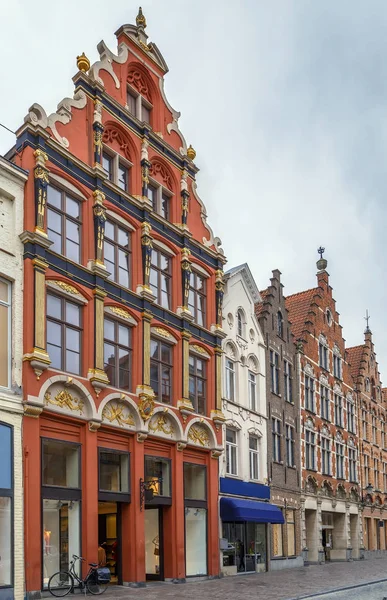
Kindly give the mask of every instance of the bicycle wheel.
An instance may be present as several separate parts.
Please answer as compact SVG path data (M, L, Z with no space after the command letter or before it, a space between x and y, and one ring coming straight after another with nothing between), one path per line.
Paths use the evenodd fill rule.
M90 576L86 582L86 587L90 594L95 595L100 595L104 593L110 584L106 583L99 583L97 577L95 576Z
M74 580L71 574L63 571L64 572L58 572L52 575L48 583L48 589L51 594L56 597L63 597L67 595L72 591L74 584Z

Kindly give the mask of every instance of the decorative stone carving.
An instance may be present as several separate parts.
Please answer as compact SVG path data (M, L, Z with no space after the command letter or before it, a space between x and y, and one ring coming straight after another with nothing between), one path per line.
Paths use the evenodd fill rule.
M117 315L127 320L130 320L131 318L129 312L122 308L120 307L112 306L110 307L109 307L111 311L112 312Z
M84 405L84 401L74 396L67 390L63 390L58 392L54 399L51 396L51 392L46 392L44 399L44 405L47 406L52 405L60 408L66 410L73 412L78 412L83 415Z
M149 393L145 391L141 391L139 395L140 401L138 407L141 416L144 421L145 422L152 417L155 408L154 397Z
M102 412L102 420L111 424L115 424L121 427L129 426L134 428L135 424L134 419L128 406L125 402L113 400L106 404Z
M151 176L156 177L158 174L163 179L163 184L171 190L173 189L172 180L171 176L169 171L161 161L155 159L151 161L151 166L149 172Z
M304 368L304 371L307 376L311 377L315 376L314 375L313 367L308 363L307 362Z
M128 73L127 82L134 88L138 91L140 95L144 97L152 104L152 100L150 91L149 86L144 75L139 69L135 68L130 68Z
M126 133L122 131L120 127L113 122L107 123L102 136L102 142L106 144L110 144L116 141L118 145L124 156L130 161L132 161L131 154L129 138Z
M149 424L149 431L156 433L161 433L172 438L174 433L174 429L172 424L166 415L162 413L158 413L152 418Z
M208 433L205 428L199 425L194 425L190 427L188 435L188 440L197 445L204 447L208 447L210 442Z
M208 352L202 347L196 344L192 344L191 346L190 344L190 350L192 350L206 357L206 358L210 358L210 356Z
M327 376L323 374L321 374L319 379L320 383L328 387L329 387L329 382Z
M56 128L56 123L68 124L72 118L72 109L82 109L86 106L87 100L87 96L82 90L78 90L74 95L73 99L69 98L65 98L57 105L57 111L47 116L46 112L40 104L35 103L30 107L28 115L23 120L36 126L40 126L45 129L50 128L53 135L59 144L66 148L69 148L69 141L64 137L59 134Z
M113 62L120 64L126 63L128 56L128 47L122 42L118 47L118 54L115 55L109 50L104 41L102 41L96 46L100 56L100 60L94 63L89 70L89 75L93 80L98 82L101 86L105 87L103 81L99 76L99 71L104 70L110 74L114 81L117 89L120 89L120 83L113 69Z

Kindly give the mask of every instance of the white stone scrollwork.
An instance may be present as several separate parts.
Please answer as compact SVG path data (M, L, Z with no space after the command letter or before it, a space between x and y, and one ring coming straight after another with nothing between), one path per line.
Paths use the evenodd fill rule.
M324 385L329 387L329 385L328 378L323 374L321 374L319 379L320 383Z
M328 346L327 339L325 335L321 333L319 336L319 342L326 346Z
M313 367L308 363L307 363L304 368L304 370L305 374L311 377L315 376L314 375Z
M82 90L78 90L74 95L73 99L69 98L65 98L57 105L57 111L48 116L42 106L36 103L35 103L30 107L28 115L25 117L24 122L28 122L34 125L43 127L45 129L50 128L54 137L63 147L68 148L70 142L59 134L56 128L56 123L68 124L72 118L72 108L81 109L85 107L87 102L86 94Z
M305 427L308 429L314 430L314 423L312 418L310 417L306 418Z
M353 397L351 392L348 392L346 396L347 401L353 403Z
M208 225L207 220L207 212L203 202L198 195L197 190L197 185L195 181L192 181L192 191L195 198L199 203L201 207L201 218L204 225L210 235L209 239L203 237L203 244L207 247L214 245L217 252L224 255L224 251L221 247L222 243L220 237L214 237L212 228Z
M336 434L336 439L338 442L342 442L343 441L343 437L340 431L339 430Z
M329 437L329 431L328 429L324 424L321 430L321 435L326 436L324 437Z
M333 347L333 354L337 356L341 356L341 353L339 348L336 343Z
M103 40L98 44L97 49L100 55L100 60L95 62L91 67L89 71L89 76L95 81L104 87L103 80L99 77L99 71L104 70L110 74L114 81L117 89L120 89L120 83L117 76L114 72L113 67L113 62L120 64L125 63L128 57L128 47L122 42L118 47L118 54L116 55L111 52Z

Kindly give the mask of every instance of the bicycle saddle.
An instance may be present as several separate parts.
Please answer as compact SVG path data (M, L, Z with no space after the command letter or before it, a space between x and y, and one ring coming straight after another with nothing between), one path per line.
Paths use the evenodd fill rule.
M89 563L89 566L93 567L97 567L99 565L96 563Z

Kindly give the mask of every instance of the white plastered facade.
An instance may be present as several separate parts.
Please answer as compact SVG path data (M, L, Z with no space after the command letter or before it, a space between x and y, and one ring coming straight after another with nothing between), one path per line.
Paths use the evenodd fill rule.
M14 560L13 585L15 600L22 600L24 596L24 555L23 532L23 478L22 455L22 367L23 345L23 245L19 237L23 230L23 214L24 190L27 174L0 156L0 278L10 283L11 287L11 339L10 348L11 352L10 377L9 385L5 387L0 387L0 422L11 425L13 429L14 492L13 533Z

